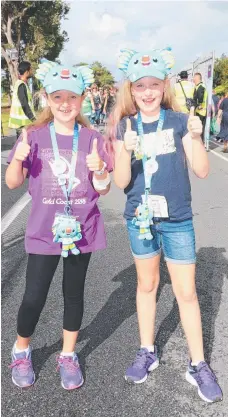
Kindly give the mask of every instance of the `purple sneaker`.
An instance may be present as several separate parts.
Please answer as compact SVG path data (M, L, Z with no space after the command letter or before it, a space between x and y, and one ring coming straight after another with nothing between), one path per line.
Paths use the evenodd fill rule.
M76 354L73 355L75 356L62 356L60 355L57 359L58 365L57 370L60 370L61 382L62 387L67 390L70 390L78 388L82 386L84 382L83 376L80 367L78 360L78 358Z
M26 355L26 352L16 353L13 347L12 354L12 362L10 366L12 370L12 380L15 385L21 388L25 388L33 385L35 381L35 375L33 369L31 358L31 350L29 347L29 351Z
M155 352L153 353L149 352L146 348L142 348L137 351L136 357L134 361L131 366L127 369L125 376L126 381L136 383L143 383L147 378L149 372L155 369L159 366L159 360L157 354L157 350L155 346Z
M203 361L201 361L198 366L192 366L190 362L188 369L186 373L186 380L193 385L198 387L198 394L204 401L212 403L213 402L222 401L223 395L221 389L218 384L216 377L211 369L207 363Z

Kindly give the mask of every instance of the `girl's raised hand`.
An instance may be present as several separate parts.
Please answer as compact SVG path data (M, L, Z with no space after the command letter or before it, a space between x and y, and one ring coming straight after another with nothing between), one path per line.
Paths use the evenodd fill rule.
M22 130L22 141L19 143L18 144L14 155L14 159L15 159L22 162L26 160L30 152L31 148L29 144L28 143L27 131L24 127Z
M126 124L126 131L124 135L124 145L126 150L129 151L134 151L136 147L137 141L137 133L136 131L132 131L131 124L131 120L128 118L127 117Z
M188 123L187 127L190 134L192 138L197 138L200 136L201 136L203 129L202 123L199 117L194 115L195 108L193 107L190 108Z

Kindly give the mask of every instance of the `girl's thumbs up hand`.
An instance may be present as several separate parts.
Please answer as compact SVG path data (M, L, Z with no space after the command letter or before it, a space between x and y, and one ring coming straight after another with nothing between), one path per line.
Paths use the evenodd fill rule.
M22 141L19 143L18 144L14 155L14 159L15 159L22 162L26 160L30 152L31 148L29 144L28 143L27 131L24 127L22 130Z
M131 120L128 118L127 117L126 124L126 131L124 135L124 145L126 150L129 151L134 151L136 147L137 141L137 133L136 131L132 131L131 126Z
M188 123L187 127L190 134L192 138L197 138L201 135L203 130L202 123L199 117L197 116L195 116L194 111L195 111L194 107L191 107L189 115Z
M95 171L99 171L103 168L104 164L99 155L97 147L97 140L96 137L93 141L92 150L92 152L86 156L86 161L88 169L93 172Z

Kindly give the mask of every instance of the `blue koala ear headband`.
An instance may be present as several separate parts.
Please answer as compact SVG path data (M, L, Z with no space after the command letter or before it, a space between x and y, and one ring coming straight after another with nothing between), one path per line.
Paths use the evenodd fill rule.
M49 94L58 90L66 90L74 92L75 94L82 95L84 90L90 85L94 82L94 78L93 71L87 66L75 67L71 67L60 65L54 62L49 61L43 58L36 71L35 76L42 84L47 93Z
M134 82L141 78L148 76L152 76L162 80L164 80L169 73L171 68L174 66L175 61L170 47L160 50L154 50L150 51L146 54L139 53L133 50L125 49L121 49L118 59L118 68L123 71L127 78L132 82Z

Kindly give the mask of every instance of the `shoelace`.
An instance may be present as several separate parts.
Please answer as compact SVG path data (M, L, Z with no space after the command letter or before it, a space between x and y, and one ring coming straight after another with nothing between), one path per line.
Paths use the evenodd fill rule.
M64 366L64 367L69 373L74 374L76 369L79 368L79 365L77 361L74 361L72 357L62 357L60 356L56 358L58 363L57 368L57 370L59 370L61 365Z
M149 358L154 360L154 353L149 352L149 354L145 349L141 349L137 352L135 360L133 363L133 366L137 368L143 368L145 366L148 359Z
M208 384L209 383L217 380L215 376L212 371L206 363L199 369L199 370L196 377L199 383L200 384L204 383Z
M23 359L18 359L16 360L9 366L11 369L15 367L18 367L18 372L19 372L23 375L27 375L31 366L31 361L29 359L25 358Z

